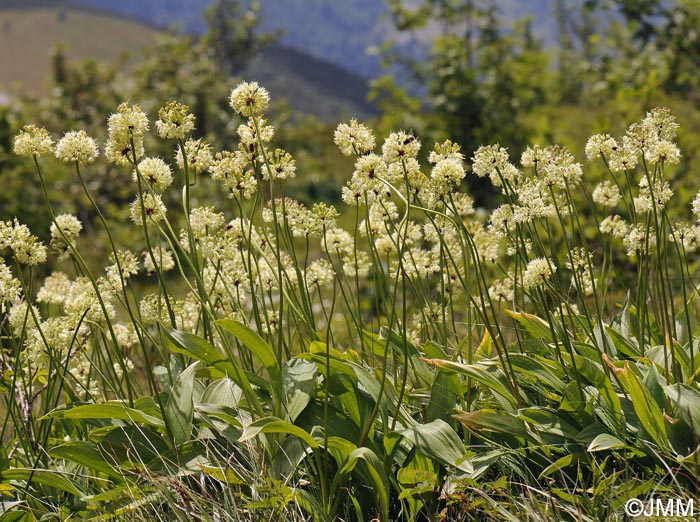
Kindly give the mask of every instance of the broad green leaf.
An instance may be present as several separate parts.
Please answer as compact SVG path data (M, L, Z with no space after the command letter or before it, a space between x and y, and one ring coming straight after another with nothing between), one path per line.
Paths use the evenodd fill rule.
M21 509L14 509L19 508L26 507L26 503L22 501L10 502L4 502L0 501L0 522L19 522L25 520L30 520L28 511Z
M605 425L595 422L586 426L576 435L575 440L583 444L589 444L599 435L607 432Z
M484 361L476 364L465 364L447 360L437 359L423 359L426 363L462 374L472 378L489 390L503 398L515 408L517 405L517 401L510 388L506 377L502 370L495 364L488 364Z
M534 315L523 312L517 312L510 310L505 310L505 312L523 326L526 331L531 336L536 339L541 339L547 342L552 342L552 332L548 323L542 319Z
M92 441L98 444L99 450L105 457L108 462L124 467L131 467L133 462L140 467L144 465L151 469L164 467L163 460L167 458L170 449L166 443L162 434L155 431L151 428L134 425L109 427L109 429L93 430L90 436Z
M339 490L344 482L346 477L352 473L360 463L364 463L364 470L360 469L359 474L366 485L371 486L376 497L378 505L382 513L382 520L389 520L389 494L391 487L389 480L384 469L383 463L371 449L365 447L361 447L352 451L335 476L330 490L339 495Z
M216 321L216 324L231 333L249 349L256 356L268 373L273 382L280 382L281 369L280 364L272 347L258 334L247 326L238 321L226 319Z
M588 446L587 451L593 452L597 451L601 451L613 449L620 449L626 446L625 442L621 440L614 436L607 433L601 433L594 438Z
M509 355L509 359L511 364L518 375L524 375L530 378L531 381L536 384L543 383L557 391L563 393L565 385L555 366L546 363L536 357L517 353Z
M332 356L328 362L324 354L304 354L299 357L315 362L321 374L325 375L329 372L327 366L330 362L330 369L329 380L333 379L335 375L343 375L342 384L344 385L348 378L353 387L365 392L376 402L381 396L380 413L390 410L395 410L398 399L395 388L391 386L382 387L378 377L362 365L351 361L346 358L340 358ZM402 405L399 410L399 420L405 425L413 425L415 421ZM374 370L379 373L378 369Z
M630 368L629 361L624 361L624 368L619 368L613 364L607 356L603 354L604 359L611 369L623 388L629 396L638 419L644 429L661 448L670 449L670 443L667 435L662 411L654 400L649 392L642 384Z
M225 406L231 408L237 407L242 395L242 391L240 387L236 385L234 381L228 378L221 378L210 383L204 391L200 399L201 404L207 404L219 406Z
M301 439L311 448L318 448L318 443L308 432L297 426L278 418L272 417L265 417L252 423L245 428L240 441L246 441L251 439L260 434L271 433L277 433L293 435Z
M282 379L287 396L300 391L312 396L315 392L319 374L317 366L310 362L300 358L293 358L286 363L282 369Z
M329 436L327 442L327 449L337 462L339 466L345 461L346 461L352 452L357 449L357 445L342 437L336 436Z
M165 406L164 417L167 422L167 426L176 445L180 445L191 438L194 409L193 390L195 378L195 373L200 363L196 361L183 371L176 379L169 394L167 402Z
M442 464L455 467L466 473L470 473L474 471L470 463L463 460L466 450L462 441L452 427L442 419L437 419L427 424L416 424L410 428L399 432L413 443L418 451L424 455L441 462Z
M498 411L490 409L483 409L478 411L461 413L453 416L459 421L469 428L477 432L488 431L494 431L535 442L539 440L527 426L525 422L507 412Z
M228 360L225 354L221 353L213 347L204 339L188 332L168 329L162 329L168 340L171 351L182 354L203 362L209 365L215 366L220 363L227 363Z
M605 328L610 339L612 339L614 346L617 352L616 357L638 357L642 355L641 351L636 344L631 339L615 329L615 328L609 326Z
M538 436L546 439L549 444L555 443L551 439L564 439L562 440L557 440L556 444L561 444L567 441L574 441L580 431L564 420L559 412L545 407L532 407L519 410L515 415L522 420L534 427Z
M67 478L66 473L44 469L15 468L2 471L2 478L4 481L11 480L15 480L35 483L61 490L71 494L81 499L85 495L76 485Z
M448 419L452 413L457 403L460 384L456 375L452 372L448 372L443 370L439 370L436 375L430 389L430 400L426 408L426 420L429 422L438 419Z
M666 380L659 372L656 365L651 364L643 381L643 386L648 390L650 395L655 401L662 410L666 407L666 396L664 392L664 388L667 384Z
M289 421L293 422L308 404L313 396L315 395L318 378L318 369L314 363L298 358L294 358L287 362L282 368L282 383L285 391L286 399L285 403L286 415Z
M119 481L123 480L123 476L109 464L98 450L96 444L86 441L72 441L49 449L49 455L53 458L69 460L85 467L107 475L111 478L115 479Z
M138 423L143 423L160 428L164 427L163 420L133 408L128 407L122 401L108 401L108 402L97 404L86 404L75 406L62 407L54 410L45 415L44 418L83 419L122 420Z
M163 329L171 350L192 357L216 368L221 373L216 377L230 377L241 387L249 404L258 412L262 412L262 407L257 395L253 389L247 376L235 359L230 358L214 349L205 339L189 333L176 330Z
M577 462L581 459L581 455L577 453L573 453L560 458L545 468L540 474L539 478L541 479L570 466Z
M614 423L617 428L622 428L624 425L624 417L620 400L611 380L611 376L605 372L604 367L593 361L575 354L574 359L578 373L582 377L597 389L608 408L607 415L615 420ZM562 354L565 360L571 361L569 354Z
M233 468L229 466L225 467L219 467L203 465L200 465L201 470L207 475L218 481L231 485L241 485L246 484L245 480L237 474Z
M697 437L700 436L700 392L696 389L684 384L678 383L664 387L664 392L675 408L680 418L684 420L691 428L697 441Z

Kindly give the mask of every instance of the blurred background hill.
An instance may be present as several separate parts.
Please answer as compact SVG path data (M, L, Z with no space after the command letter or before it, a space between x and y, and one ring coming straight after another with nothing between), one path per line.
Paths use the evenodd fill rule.
M2 0L0 4L0 68L0 91L39 95L45 94L50 86L51 51L57 44L63 48L66 58L71 60L92 59L103 62L114 62L126 52L128 56L127 65L132 66L154 47L158 33L168 27L185 27L189 30L203 32L202 8L207 2L154 1L150 2L99 2L27 1L21 2ZM293 108L326 119L338 119L345 116L367 117L376 114L376 109L367 100L366 78L338 64L281 43L273 42L253 59L243 75L257 78L276 94L283 93L292 103Z
M262 29L266 31L282 31L282 43L312 55L340 65L365 76L372 77L381 72L379 56L367 50L378 47L398 36L392 25L387 4L379 0L265 0L261 2ZM146 2L135 0L77 0L79 4L97 7L163 27L171 26L198 34L205 32L206 24L202 14L205 8L212 4L214 0L150 0ZM498 0L496 4L507 25L525 16L533 16L535 35L551 43L556 37L556 25L553 14L553 0Z

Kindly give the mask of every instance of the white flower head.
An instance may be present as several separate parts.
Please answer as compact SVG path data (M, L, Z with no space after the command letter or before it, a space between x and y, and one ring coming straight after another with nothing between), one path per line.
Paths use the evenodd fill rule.
M139 225L143 224L144 215L147 223L155 223L164 219L167 210L165 205L162 201L160 195L155 194L145 193L142 198L138 197L131 205L130 210L131 216L131 220L135 223Z
M171 139L184 140L188 134L194 130L195 126L195 116L189 113L189 106L175 102L169 102L159 110L159 118L156 122L156 128L159 135L164 139Z
M268 91L256 82L241 82L231 93L229 100L230 106L239 114L247 118L262 115L268 107L270 99Z
M189 138L185 143L184 152L187 158L187 168L197 174L208 169L211 163L213 158L210 145L200 139L194 140ZM185 166L183 156L183 151L179 146L176 153L176 161L179 168L184 170Z
M99 154L99 150L96 141L92 138L88 136L84 130L66 132L57 144L55 154L57 158L67 162L76 162L80 164L88 164L93 163Z
M375 145L375 138L371 130L361 123L358 123L355 119L351 119L349 124L343 123L339 124L334 134L334 141L344 155L349 156L353 154L360 155L366 154L374 149Z
M597 185L592 194L592 198L595 203L603 207L614 208L618 203L621 197L619 189L615 184L608 180L605 180Z
M609 158L613 151L617 149L618 146L616 140L608 134L597 134L590 137L585 147L585 153L589 161L593 161L602 157Z
M386 139L382 147L383 158L386 163L392 163L411 158L415 158L420 150L421 144L412 134L402 131L398 131L390 134Z
M53 142L45 128L34 125L25 125L15 138L14 143L14 153L21 156L34 156L36 157L51 153L53 150Z
M159 158L145 158L139 162L137 169L132 172L132 178L135 183L138 179L138 173L140 173L143 179L151 189L161 192L171 185L173 179L171 170L169 165Z
M522 276L522 285L525 290L531 290L537 287L544 285L557 269L557 267L551 259L537 258L528 263L526 268Z

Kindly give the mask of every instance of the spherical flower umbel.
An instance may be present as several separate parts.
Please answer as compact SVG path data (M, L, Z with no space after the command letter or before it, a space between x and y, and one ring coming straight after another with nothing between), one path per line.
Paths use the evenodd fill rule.
M445 159L452 159L461 163L464 159L464 155L460 152L461 148L459 144L454 143L449 140L447 140L441 143L435 143L434 150L429 155L429 163L436 164Z
M605 180L597 185L592 194L593 201L600 206L612 208L616 207L621 197L621 195L618 187L609 180Z
M62 272L54 272L46 278L42 286L37 293L37 302L56 304L62 304L65 300L70 288L71 282L68 276Z
M618 146L616 140L608 134L596 134L589 138L585 147L585 153L589 161L592 161L601 157L609 158L613 151L617 149Z
M0 250L7 247L11 248L15 259L18 263L31 266L35 266L46 261L47 256L46 247L39 241L37 237L32 235L29 229L26 225L20 224L18 220L14 218L14 221L0 222Z
M339 124L334 134L334 142L339 148L342 154L349 156L353 154L360 155L366 154L374 149L375 145L375 138L371 130L361 123L358 123L355 119L351 119L349 124L343 123Z
M536 144L531 147L527 147L521 156L521 165L525 168L533 168L537 169L542 165L548 163L552 158L552 151L550 147L543 148Z
M268 91L256 82L241 82L231 93L229 102L231 107L239 114L245 117L250 117L262 115L268 107L270 98Z
M21 284L13 275L9 267L5 264L3 259L0 257L0 314L5 313L5 303L13 303L19 298L21 291Z
M276 149L270 156L270 161L268 166L262 169L263 177L264 180L289 179L294 178L296 174L296 164L291 154L281 149Z
M74 216L70 214L63 214L56 217L54 222L50 225L51 240L50 244L53 249L59 253L59 261L68 257L69 244L73 242L78 236L83 227L80 221Z
M41 156L53 152L53 142L46 129L32 125L25 125L15 138L14 143L14 153L21 156Z
M156 122L156 128L160 137L164 139L174 139L183 140L195 127L195 116L189 113L189 106L175 102L169 102L158 111L159 118Z
M411 158L415 158L420 150L421 144L412 134L402 131L398 131L390 134L386 139L382 147L383 158L386 163L392 163Z
M213 179L222 183L226 189L228 189L230 198L236 198L241 196L246 199L250 199L255 193L257 186L257 181L252 169L247 169L248 161L242 152L238 151L234 152L225 151L216 154L215 159L210 163L209 170Z
M140 226L143 222L143 216L145 216L147 223L155 223L164 219L167 210L159 195L147 193L143 195L143 198L138 198L132 203L130 208L131 220Z
M530 290L545 284L557 268L551 259L537 258L528 263L522 277L522 285L525 290Z
M465 176L465 171L461 161L450 158L446 158L439 161L432 170L431 175L434 188L439 195L444 195L450 192L453 186L458 186Z
M69 131L57 142L55 156L65 162L76 162L80 164L88 164L93 163L99 154L99 150L96 141L88 135L83 129L78 131Z
M63 214L55 217L55 222L50 225L50 231L52 239L63 239L72 240L76 238L83 227L80 221L74 216L70 214Z
M208 169L213 159L210 145L200 139L194 140L189 138L185 144L184 150L187 160L188 170L192 171L196 174ZM184 170L185 168L182 149L179 146L175 158L179 168Z
M700 223L700 192L698 192L695 196L692 202L691 209L692 207L692 212L698 222Z
M108 131L111 138L117 138L124 139L131 135L135 137L141 137L148 131L149 127L148 117L141 109L138 105L132 105L128 102L123 102L117 107L117 112L109 116L108 121Z
M151 189L161 192L171 185L172 181L172 173L170 167L161 158L144 158L138 165L138 173L136 169L132 173L133 182L137 182L139 172L142 178L148 185Z
M149 251L144 251L142 255L144 260L143 263L145 269L148 274L155 274L157 269L163 272L171 270L175 267L175 263L172 252L167 248L159 246L153 250L153 257ZM155 265L154 262L154 257L155 259Z
M616 238L621 239L627 235L629 229L629 225L620 215L613 215L605 218L599 225L599 229L602 234L609 234Z
M521 174L509 161L509 156L506 149L497 144L496 145L480 146L472 158L472 171L479 177L489 176L494 186L502 186L502 178L513 182Z
M667 164L679 164L681 156L680 150L673 142L666 140L658 140L645 150L645 158L649 163L654 164L660 162Z
M138 106L125 102L120 104L116 112L108 118L108 130L109 136L105 148L105 155L109 161L124 166L128 165L142 157L144 153L143 138L149 127L148 117Z

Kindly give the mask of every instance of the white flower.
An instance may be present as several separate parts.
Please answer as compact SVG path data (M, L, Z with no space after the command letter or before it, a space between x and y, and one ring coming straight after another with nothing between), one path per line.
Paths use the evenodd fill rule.
M67 132L57 143L55 154L57 158L67 162L76 162L82 164L89 164L94 162L99 153L98 147L96 141L90 137L83 130Z
M522 285L525 290L530 290L545 284L552 274L556 272L557 268L551 259L537 258L529 262L522 276Z
M353 154L362 155L373 150L375 146L375 138L371 130L367 128L364 124L358 123L355 119L351 119L349 124L343 123L339 124L334 134L334 141L344 155L349 156Z
M407 159L416 157L422 144L411 134L400 131L389 134L382 147L383 158L386 163L392 163Z
M125 102L120 104L116 112L108 118L108 140L105 147L105 154L109 161L122 165L128 165L134 161L134 155L137 161L144 155L143 138L149 127L148 117L138 106Z
M135 223L139 225L143 224L143 215L145 215L146 221L148 223L154 223L164 219L167 210L159 195L146 193L142 198L137 198L130 206L131 220Z
M620 215L611 215L613 216L608 216L600 223L599 228L600 232L604 234L609 234L618 239L625 237L629 229L629 225Z
M433 187L439 195L444 195L450 192L454 186L458 186L465 176L465 171L461 161L451 158L447 158L439 161L432 170L431 175L431 179L433 183Z
M605 180L597 185L592 194L592 198L595 203L604 207L614 208L618 203L621 197L621 195L618 187L609 180Z
M174 102L169 102L159 110L159 120L156 121L156 128L159 135L164 139L173 139L184 140L187 135L195 129L195 119L193 115L189 113L189 106Z
M589 161L599 159L601 155L608 159L613 151L617 149L618 146L616 141L608 134L598 134L590 137L585 147L585 153Z
M245 117L250 117L262 115L268 107L270 98L268 91L262 87L256 82L241 82L231 93L229 100L230 105L236 112Z
M53 143L46 129L38 127L34 125L25 125L15 138L14 143L14 153L21 156L41 156L53 152Z
M208 169L212 161L211 146L200 139L194 140L189 138L185 143L184 152L187 158L188 169L192 171L196 174ZM176 153L176 162L180 169L185 169L182 150L179 146Z
M171 185L172 181L172 172L169 166L161 158L146 158L138 163L138 172L136 168L132 174L133 181L137 182L139 173L151 189L161 192Z

